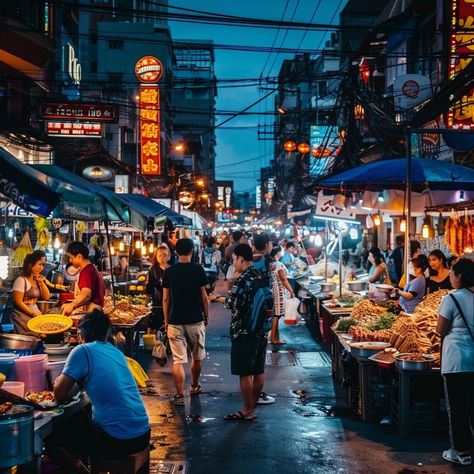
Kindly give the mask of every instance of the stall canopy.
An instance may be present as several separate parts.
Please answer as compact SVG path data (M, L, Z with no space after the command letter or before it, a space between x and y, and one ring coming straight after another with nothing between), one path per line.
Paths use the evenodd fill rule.
M105 205L107 212L107 219L110 221L122 221L135 227L142 230L146 229L147 221L144 217L130 209L126 203L122 200L112 191L104 187L89 181L61 167L54 165L33 165L32 167L37 170L58 181L79 187L90 194L99 198ZM89 218L80 220L98 220L98 218Z
M100 196L71 183L56 179L39 170L25 164L18 160L5 150L0 147L0 192L21 208L34 214L47 217L51 214L71 219L84 220L92 220L103 219L105 215L103 200Z
M389 189L400 189L405 187L406 179L407 159L401 159L381 160L349 170L318 182L320 187L358 191L372 190L377 191ZM474 169L446 162L442 162L435 160L412 158L412 189L422 191L427 188L435 190L474 190Z
M132 209L149 218L166 217L173 225L180 226L192 227L192 220L178 213L146 196L139 194L116 194L121 199Z

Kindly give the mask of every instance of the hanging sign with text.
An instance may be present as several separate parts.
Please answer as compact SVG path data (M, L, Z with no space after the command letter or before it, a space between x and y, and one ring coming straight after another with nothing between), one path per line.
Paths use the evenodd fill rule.
M159 175L161 171L160 135L159 104L160 106L159 87L156 85L142 86L140 88L139 98L140 108L140 149L141 171L142 175Z
M95 104L68 102L59 103L40 103L40 115L43 119L64 120L70 120L88 122L116 123L118 118L117 109L115 105L107 104Z

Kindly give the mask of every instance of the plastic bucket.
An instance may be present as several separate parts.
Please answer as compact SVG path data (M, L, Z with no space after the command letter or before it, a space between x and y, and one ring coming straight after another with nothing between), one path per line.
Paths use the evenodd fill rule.
M8 392L23 398L24 396L25 390L25 386L24 382L18 381L5 381L1 387L4 390Z

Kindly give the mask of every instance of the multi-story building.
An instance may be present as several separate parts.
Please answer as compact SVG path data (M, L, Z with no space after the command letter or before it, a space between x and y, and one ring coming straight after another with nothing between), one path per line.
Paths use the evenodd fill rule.
M213 41L180 40L173 43L173 52L176 59L173 69L172 104L173 116L173 140L171 156L173 164L178 173L189 173L193 176L206 177L208 190L212 192L214 188L215 175L216 139L214 128L215 122L215 106L217 94L216 81L214 69L214 50ZM178 150L175 145L180 145Z

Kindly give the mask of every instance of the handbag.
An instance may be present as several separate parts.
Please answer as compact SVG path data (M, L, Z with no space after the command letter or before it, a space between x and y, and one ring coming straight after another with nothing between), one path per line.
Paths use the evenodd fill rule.
M457 309L467 328L471 338L473 341L474 343L474 336L468 324L464 314L458 301L453 294L448 295L451 297Z
M165 335L159 330L157 334L157 339L152 351L152 355L155 360L160 366L164 366L167 362L167 353L166 346L164 342Z

